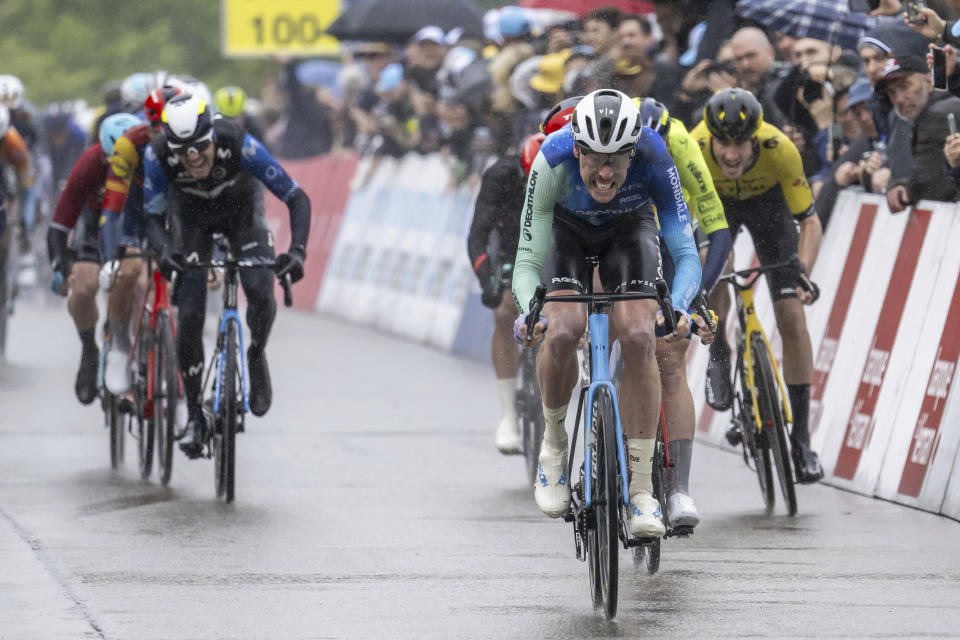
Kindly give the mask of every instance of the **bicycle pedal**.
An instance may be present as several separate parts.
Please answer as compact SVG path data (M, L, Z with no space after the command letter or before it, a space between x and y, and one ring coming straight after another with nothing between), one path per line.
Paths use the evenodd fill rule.
M686 538L693 534L695 528L691 526L679 526L674 528L668 529L664 537L666 538L675 537L681 537Z
M652 545L656 543L660 539L657 537L631 537L627 539L627 547L640 547Z
M119 398L117 406L119 412L125 414L133 414L135 411L135 407L132 398L128 394Z

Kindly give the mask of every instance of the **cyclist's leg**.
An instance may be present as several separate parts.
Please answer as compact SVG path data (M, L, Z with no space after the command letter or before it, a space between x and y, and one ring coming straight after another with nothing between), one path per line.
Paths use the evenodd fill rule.
M82 343L82 353L75 384L75 393L82 404L90 404L97 396L97 371L99 363L99 352L96 336L96 327L99 317L96 301L96 296L99 286L100 257L96 237L96 228L82 222L89 220L88 209L81 215L81 223L75 230L76 237L74 242L76 253L76 260L72 265L68 283L69 288L68 309L76 327Z
M802 482L814 482L824 475L816 454L809 447L808 417L809 413L809 390L813 363L812 348L802 304L795 293L800 271L795 267L785 267L767 273L766 278L774 304L774 311L783 346L783 375L791 404L793 423L791 438L798 479ZM799 234L796 222L784 202L777 207L758 211L761 216L750 228L761 264L772 264L796 257Z
M690 343L689 339L671 342L659 338L657 345L657 357L662 383L662 405L665 435L670 463L664 495L667 499L667 510L668 520L672 526L696 526L699 522L698 512L689 492L689 478L692 461L692 445L695 432L695 410L692 393L687 381L685 355Z
M521 445L515 408L517 373L519 362L519 354L513 335L513 323L517 313L509 286L505 285L500 304L494 311L495 326L491 344L491 354L497 383L501 414L495 437L496 446L502 453L511 453L519 451Z
M726 411L732 406L733 396L730 355L731 350L726 337L726 322L731 306L731 295L729 286L722 284L713 289L709 297L710 307L718 314L717 333L716 338L710 346L710 355L704 389L707 404L718 411ZM737 202L723 200L725 213L734 241L739 230L743 211ZM724 271L731 272L734 267L734 256L732 251Z
M131 345L130 320L138 303L142 300L142 289L138 290L138 285L143 267L143 260L138 257L140 252L139 248L127 248L126 257L120 261L113 286L109 293L107 309L111 332L111 347L107 357L105 376L108 387L112 393L119 394L128 390L130 382L128 362Z
M658 536L664 533L659 504L652 494L652 464L660 402L660 377L656 361L654 331L656 315L659 308L656 298L655 280L662 275L657 229L652 209L648 207L635 214L623 216L610 227L611 238L601 256L599 272L605 290L615 293L639 293L649 297L644 299L615 303L612 313L617 329L624 365L619 398L620 414L628 450L630 470L630 511L628 527L633 536Z
M589 276L589 269L584 258L586 241L583 236L588 230L569 217L558 215L555 219L549 252L542 272L543 281L547 283L548 297L542 315L549 320L549 327L539 351L537 365L544 415L544 435L539 457L538 479L535 485L535 500L544 513L556 518L564 514L569 506L570 490L566 473L568 438L564 423L572 390L578 379L576 346L586 327L586 309L580 304L549 303L549 295L584 293L585 278Z
M271 268L266 267L243 269L239 274L248 305L246 316L251 338L247 353L247 360L250 382L249 395L251 412L258 416L265 415L272 402L272 389L265 351L265 347L276 315L276 303L274 295L275 277ZM231 246L240 248L237 258L272 260L274 256L273 241L262 215L254 215L252 223L244 227L230 230L228 236Z

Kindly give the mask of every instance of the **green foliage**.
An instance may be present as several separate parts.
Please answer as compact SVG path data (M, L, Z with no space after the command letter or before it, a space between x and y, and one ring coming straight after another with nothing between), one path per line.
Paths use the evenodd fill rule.
M252 95L260 96L263 77L276 66L268 60L227 60L220 55L220 4L218 0L166 0L162 3L107 0L1 0L0 5L0 24L4 24L4 36L0 41L0 72L16 75L24 82L28 99L40 106L52 101L82 98L93 104L101 102L101 86L111 80L120 80L134 72L161 69L194 76L206 82L212 91L225 84L240 85Z

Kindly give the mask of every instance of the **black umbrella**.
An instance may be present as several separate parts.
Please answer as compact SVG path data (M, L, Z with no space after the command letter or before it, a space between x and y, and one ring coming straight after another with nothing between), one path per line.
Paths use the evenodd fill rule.
M352 4L327 28L326 33L341 40L381 41L404 44L422 27L430 25L438 26L445 31L458 27L462 28L464 37L483 38L482 14L473 0L358 0Z

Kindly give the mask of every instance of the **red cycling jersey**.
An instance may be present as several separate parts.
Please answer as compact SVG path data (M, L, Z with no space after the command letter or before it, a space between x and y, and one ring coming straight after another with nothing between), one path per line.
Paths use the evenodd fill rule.
M99 143L95 143L83 153L71 171L67 183L58 200L54 213L52 223L66 230L73 229L85 205L98 214L103 200L104 188L108 165L106 158Z

